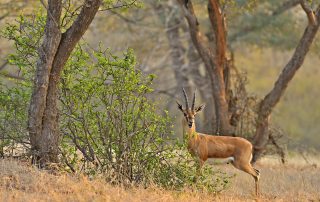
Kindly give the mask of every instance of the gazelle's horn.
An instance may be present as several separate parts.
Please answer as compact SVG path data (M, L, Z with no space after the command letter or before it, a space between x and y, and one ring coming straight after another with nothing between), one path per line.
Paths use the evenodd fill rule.
M187 95L184 88L183 87L183 92L185 99L186 105L186 109L189 109L189 104Z
M194 94L192 104L192 108L190 109L194 110L195 104L196 95L196 91L194 91Z

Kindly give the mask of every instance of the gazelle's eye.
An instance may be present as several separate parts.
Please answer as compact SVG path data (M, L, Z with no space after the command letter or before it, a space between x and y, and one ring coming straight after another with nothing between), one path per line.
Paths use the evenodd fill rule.
M185 114L184 112L184 116L187 116L186 112Z

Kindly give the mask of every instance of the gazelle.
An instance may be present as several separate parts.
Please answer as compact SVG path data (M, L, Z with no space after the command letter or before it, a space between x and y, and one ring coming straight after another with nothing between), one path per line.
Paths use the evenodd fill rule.
M195 121L195 115L202 110L205 106L204 104L199 106L200 107L195 107L195 92L194 94L191 109L189 106L188 98L186 93L183 88L183 92L185 99L186 107L184 110L181 104L177 101L178 107L184 114L183 123L183 132L184 138L187 138L188 148L189 152L199 161L200 168L202 167L205 161L209 158L230 158L232 163L234 167L247 173L253 176L255 183L255 192L258 196L258 183L260 174L259 170L253 168L250 163L252 158L252 145L249 141L245 139L240 137L220 136L209 135L196 132Z

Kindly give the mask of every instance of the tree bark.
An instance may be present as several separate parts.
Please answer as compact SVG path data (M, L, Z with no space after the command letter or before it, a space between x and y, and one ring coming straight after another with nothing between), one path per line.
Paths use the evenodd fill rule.
M72 51L91 23L101 4L101 0L86 0L83 5L80 13L69 29L61 35L59 27L53 30L60 34L58 43L55 39L55 46L48 47L44 52L50 52L50 63L46 62L44 67L42 60L48 60L40 57L37 69L36 81L41 80L35 86L31 100L29 112L29 130L31 142L34 153L34 163L39 163L41 167L51 162L58 162L58 148L60 139L57 102L58 97L58 85L61 72ZM50 25L50 17L57 8L57 5L60 5L60 14L56 13L56 18L60 19L61 11L61 1L55 1L51 0L49 3L47 23L50 28L46 30L46 35L51 36L52 22ZM48 43L46 39L43 42L44 45ZM55 21L59 24L59 19ZM41 49L39 52L41 57ZM46 79L42 79L43 76Z
M284 68L277 81L275 82L274 87L265 97L260 104L258 113L258 117L256 131L253 142L254 146L254 150L252 162L256 162L263 152L265 148L269 138L268 134L269 128L270 116L273 109L279 101L296 72L302 65L304 60L315 37L319 28L319 23L315 24L309 22L309 24L306 28L303 35L298 44L293 55L287 64ZM316 15L317 23L320 19L320 10L318 9Z
M215 37L214 36L215 41L214 58L213 57L214 66L214 70L213 74L214 78L214 85L215 89L214 92L214 96L216 103L216 117L218 121L218 133L225 134L234 134L234 128L230 124L230 120L228 106L228 102L226 96L226 89L224 73L225 69L227 68L226 63L227 59L226 58L227 45L226 40L226 32L225 21L224 16L221 10L218 0L209 0L208 7L208 11L210 22L213 28Z

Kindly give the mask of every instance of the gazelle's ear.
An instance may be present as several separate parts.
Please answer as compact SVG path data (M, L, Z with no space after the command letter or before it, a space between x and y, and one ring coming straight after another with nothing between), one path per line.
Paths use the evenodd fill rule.
M177 101L176 102L177 104L179 109L182 111L183 111L182 105Z
M197 112L197 113L201 111L202 111L205 106L205 104L203 104L195 108L195 112Z

